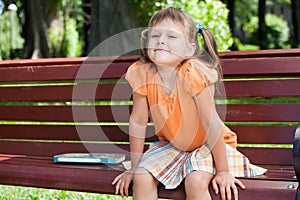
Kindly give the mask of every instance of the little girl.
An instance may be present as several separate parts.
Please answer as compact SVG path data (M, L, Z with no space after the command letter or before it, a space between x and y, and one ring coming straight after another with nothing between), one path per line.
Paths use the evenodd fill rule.
M142 33L141 48L141 59L128 68L126 78L133 90L133 107L129 123L131 158L132 165L131 169L117 176L113 182L116 186L116 194L128 195L128 188L133 179L133 199L158 199L157 186L160 181L167 189L176 188L183 180L187 199L211 199L208 187L211 182L216 194L220 193L222 199L238 199L237 185L244 189L243 183L234 177L253 176L263 174L266 170L250 164L248 159L236 150L236 134L227 128L219 117L216 111L214 101L215 84L221 79L221 67L214 38L211 32L201 25L197 28L191 17L185 13L174 8L167 8L156 13L149 22L149 28ZM148 108L151 114L159 141L152 144L147 151L143 154L146 128L148 121ZM204 51L200 53L197 38L197 31L202 34L204 41Z

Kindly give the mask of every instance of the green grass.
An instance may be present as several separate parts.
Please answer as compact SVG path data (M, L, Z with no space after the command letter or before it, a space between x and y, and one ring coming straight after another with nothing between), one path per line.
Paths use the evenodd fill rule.
M91 193L79 192L70 191L58 190L46 189L36 188L26 187L12 186L0 185L0 200L107 200L105 199L114 200L130 200L133 198L129 197L127 198L123 198L120 196Z

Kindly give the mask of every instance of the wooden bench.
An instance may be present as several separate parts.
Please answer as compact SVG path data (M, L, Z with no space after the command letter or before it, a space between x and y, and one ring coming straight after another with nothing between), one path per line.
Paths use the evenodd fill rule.
M128 140L128 120L131 107L131 89L123 78L128 66L138 59L138 56L124 56L119 58L111 57L89 58L65 58L30 60L0 61L0 184L38 187L113 194L115 188L111 184L113 178L124 170L122 166L58 164L53 163L53 155L72 152L120 152L128 154L129 149ZM231 52L221 53L224 70L224 85L227 93L216 97L217 106L219 111L226 110L226 124L238 134L239 150L249 157L252 163L263 166L270 169L265 175L253 178L240 178L247 188L243 190L239 189L240 199L273 199L295 199L299 183L294 168L295 162L298 179L300 166L299 155L300 128L298 128L294 144L294 135L300 119L300 49L289 50L270 50L243 52ZM159 189L159 196L163 198L184 199L184 189L182 185L177 190L165 190L160 184ZM151 124L147 130L147 142L156 141ZM221 198L211 191L214 200Z

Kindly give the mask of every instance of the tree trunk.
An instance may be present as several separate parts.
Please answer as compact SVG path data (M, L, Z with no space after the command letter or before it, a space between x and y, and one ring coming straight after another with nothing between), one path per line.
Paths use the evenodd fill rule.
M293 32L292 37L293 35L292 43L292 47L295 48L299 48L300 46L300 24L299 26L300 20L300 5L299 0L291 0L292 20L293 18Z
M44 58L50 56L49 49L48 40L48 36L47 32L52 19L57 11L58 7L59 0L49 0L45 2L38 0L24 0L25 20L24 30L25 32L25 45L24 58Z
M91 51L104 41L109 38L117 34L130 29L137 27L138 25L137 21L133 15L131 10L127 2L123 0L91 0L92 4L92 8L91 11L92 15L91 30L89 39L88 51ZM122 51L122 49L126 50L126 45L130 45L132 38L126 39L122 43L118 44L118 52ZM113 46L108 53L107 51L105 54L110 55L108 54L114 55L115 53ZM138 35L136 39L139 40L139 36Z
M85 44L84 49L83 56L86 56L88 54L89 50L90 30L91 32L91 19L92 15L91 11L92 7L92 3L91 0L83 0L82 6L85 17L84 26L84 38Z
M259 20L258 37L259 47L260 45L261 49L266 49L267 47L265 43L265 39L266 25L265 19L266 7L266 0L259 0L259 10L258 14Z
M228 19L229 25L231 32L231 33L233 37L237 36L235 34L235 24L234 20L235 12L235 0L228 0L227 3L227 7L229 11ZM233 43L233 46L229 49L233 50L237 50L237 46L236 48L235 43Z

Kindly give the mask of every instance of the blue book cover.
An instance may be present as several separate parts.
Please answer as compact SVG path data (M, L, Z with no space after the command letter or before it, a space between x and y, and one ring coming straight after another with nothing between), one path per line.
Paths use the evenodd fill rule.
M125 154L105 153L68 153L64 154L56 155L54 157L54 162L57 163L86 163L95 164L99 163L108 164L117 164L124 161L125 159Z

